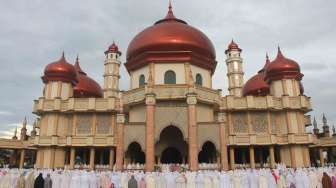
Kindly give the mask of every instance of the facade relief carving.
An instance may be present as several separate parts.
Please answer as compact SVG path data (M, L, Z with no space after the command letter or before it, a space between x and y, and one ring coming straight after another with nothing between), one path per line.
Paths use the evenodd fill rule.
M77 123L76 130L76 134L80 135L81 134L91 134L92 126L92 114L79 114L77 117Z
M112 120L111 115L99 115L98 113L97 117L96 130L96 134L110 134L112 132L111 129Z
M188 135L188 123L187 119L188 117L187 112L187 108L186 107L171 107L169 106L176 104L177 106L180 104L178 103L174 103L168 104L170 103L164 103L162 104L158 103L155 110L155 137L154 137L156 142L157 140L158 142L161 131L166 127L170 125L173 125L179 128L182 132L185 140L187 139ZM162 107L166 105L168 105L166 107Z
M233 129L235 133L246 133L248 132L247 115L244 113L235 113L232 115L233 123Z
M213 124L209 124L207 125L198 125L198 148L200 152L202 149L203 144L208 141L211 141L215 146L217 151L218 150L220 149L219 133L219 126Z
M268 122L267 118L267 114L265 113L260 112L256 112L251 114L251 122L253 130L256 133L267 133Z
M138 142L141 147L142 151L145 151L145 126L143 125L135 125L137 126L131 125L125 125L124 132L127 133L127 136L124 137L124 151L126 151L129 145L133 142Z

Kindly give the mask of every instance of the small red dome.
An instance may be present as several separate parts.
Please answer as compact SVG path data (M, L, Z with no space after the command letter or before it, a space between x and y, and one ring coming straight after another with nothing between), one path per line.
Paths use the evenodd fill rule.
M265 77L264 71L270 63L268 56L267 54L266 57L266 61L264 66L257 74L252 77L244 84L243 91L243 96L251 95L256 96L265 96L270 93L270 88L268 84L264 81L264 75Z
M236 44L233 40L232 38L230 45L229 43L228 48L225 52L225 53L229 52L227 51L236 50L241 52L242 51L239 47L238 44Z
M117 54L121 55L121 53L118 48L119 47L115 44L114 40L113 42L105 52L105 54L110 53L119 53Z
M266 68L265 73L265 80L268 82L275 80L280 80L285 78L290 79L294 79L301 80L303 76L304 75L300 73L300 67L297 62L294 61L283 56L282 52L281 51L279 47L278 49L278 53L276 59L270 63L270 65Z
M61 58L58 61L51 63L47 65L44 71L44 75L42 77L43 82L46 83L50 81L60 81L72 83L74 85L76 84L78 80L77 73L74 66L68 63L65 58L63 53Z
M78 74L78 82L74 88L74 97L77 98L101 98L103 95L102 90L99 84L95 81L89 77L87 75L80 67L78 57L77 58L74 66Z
M201 67L214 71L216 64L215 58L216 56L214 47L209 38L199 30L189 25L184 21L176 18L173 13L170 5L169 10L167 15L164 19L157 21L154 25L147 28L135 36L128 46L127 53L127 63L125 64L128 71L140 68L150 61L159 62L181 62L190 61L191 64L195 64Z

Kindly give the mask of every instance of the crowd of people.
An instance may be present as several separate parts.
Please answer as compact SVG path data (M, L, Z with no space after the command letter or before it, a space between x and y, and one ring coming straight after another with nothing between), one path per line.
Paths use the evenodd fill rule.
M128 171L99 171L77 170L59 170L45 169L41 170L33 169L0 169L0 187L3 188L336 188L336 167L304 168L296 168L298 169L287 168L283 165L279 165L274 169L238 169L229 171L201 170L196 172L184 171L174 171L170 170L158 172ZM169 168L174 170L176 168Z

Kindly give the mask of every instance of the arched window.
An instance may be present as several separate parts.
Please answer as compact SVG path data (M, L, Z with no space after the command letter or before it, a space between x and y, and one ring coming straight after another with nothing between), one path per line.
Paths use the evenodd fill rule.
M166 71L164 77L164 84L176 84L176 75L174 71L170 70L168 71Z
M197 73L199 74L196 74L196 85L202 86L202 82L203 82L201 74Z
M145 84L145 77L142 73L139 78L139 87L146 85Z

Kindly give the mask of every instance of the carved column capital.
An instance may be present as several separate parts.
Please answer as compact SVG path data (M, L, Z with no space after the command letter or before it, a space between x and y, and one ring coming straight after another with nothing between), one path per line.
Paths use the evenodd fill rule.
M193 105L197 104L197 96L194 94L188 94L187 97L187 104L189 105Z
M125 115L123 114L117 114L117 124L121 124L125 123Z
M155 94L146 94L146 96L145 101L146 105L155 105L156 103L156 101Z
M220 123L226 123L227 121L227 114L224 112L219 112L217 115L217 121Z

